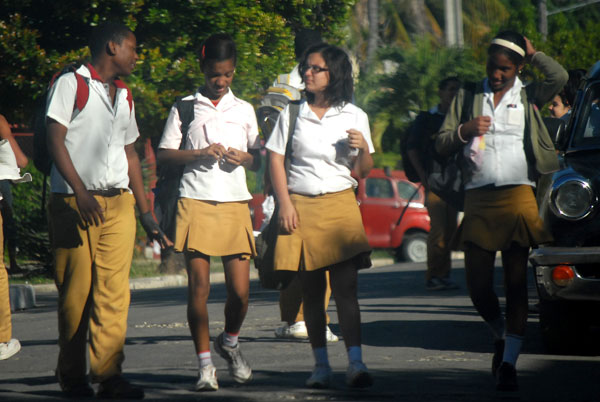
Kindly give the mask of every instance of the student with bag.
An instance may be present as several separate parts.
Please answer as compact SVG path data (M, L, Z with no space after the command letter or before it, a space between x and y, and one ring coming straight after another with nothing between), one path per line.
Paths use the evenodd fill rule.
M439 82L438 89L440 103L430 110L419 114L412 125L406 144L407 149L406 153L426 192L426 205L430 218L431 228L428 234L427 243L427 268L425 276L425 286L427 290L446 290L457 289L458 285L450 279L451 261L451 254L450 241L457 227L458 211L429 189L428 180L432 160L436 157L434 147L434 137L444 120L446 113L460 86L460 81L455 77L448 77Z
M347 384L354 387L369 387L373 382L362 359L360 313L357 296L358 269L370 267L370 249L364 230L360 213L353 190L358 185L351 175L352 169L360 177L366 177L373 165L371 154L373 149L367 115L351 103L353 90L352 67L344 50L328 44L320 44L308 48L300 64L300 71L306 86L306 100L301 103L292 140L290 166L287 172L284 166L288 138L289 114L287 108L281 113L267 145L271 167L271 178L279 209L277 218L280 230L275 249L275 270L298 271L302 288L305 320L315 360L315 367L306 385L313 388L325 388L330 385L331 374L326 345L326 322L324 304L326 285L326 271L330 276L330 283L336 302L341 330L348 353L349 364L346 376Z
M49 91L46 111L47 139L53 164L51 170L51 196L48 208L50 240L54 255L55 280L58 291L59 355L56 374L62 390L68 397L79 398L93 396L94 392L87 379L86 349L88 349L91 381L99 384L98 397L116 399L135 399L144 397L143 389L131 384L122 377L123 350L126 336L128 307L130 301L129 274L133 253L136 229L135 204L140 212L140 220L148 235L165 246L171 242L161 232L148 207L135 142L139 135L131 93L119 77L131 74L138 58L136 37L127 26L117 23L106 23L94 28L90 42L91 62L59 77ZM78 76L86 77L89 94L84 108L77 107Z
M461 89L452 104L436 140L436 150L443 155L462 153L466 162L463 174L465 188L464 217L455 237L457 244L465 253L466 282L473 304L491 330L495 340L495 350L492 360L492 373L496 378L497 390L515 391L518 387L515 367L525 333L528 310L527 289L527 264L530 247L551 241L551 236L545 229L539 215L533 188L539 175L558 170L558 160L552 142L539 113L539 108L553 97L567 81L567 72L556 62L541 52L537 52L528 39L513 31L503 31L495 37L488 48L487 77L476 86L474 95ZM504 282L506 299L506 324L493 285L495 255L501 250L505 278ZM517 75L527 62L544 73L544 81L531 83L526 88ZM471 109L466 111L468 118L462 120L464 99L472 96Z
M246 183L245 168L257 170L260 165L260 145L256 117L251 105L235 96L229 88L235 76L236 58L236 45L228 34L215 34L206 39L201 46L200 59L205 82L198 92L183 99L193 101L194 117L190 124L184 149L179 149L182 139L181 122L177 106L172 107L159 145L158 158L160 163L184 165L179 191L175 232L175 250L184 253L188 274L188 321L198 360L199 376L196 386L197 391L214 391L218 389L216 370L211 359L207 301L210 289L210 256L219 256L223 260L227 292L224 331L216 337L213 344L215 351L228 362L230 374L236 382L244 383L252 379L252 370L241 353L238 337L248 308L250 259L256 255L248 202L251 198Z

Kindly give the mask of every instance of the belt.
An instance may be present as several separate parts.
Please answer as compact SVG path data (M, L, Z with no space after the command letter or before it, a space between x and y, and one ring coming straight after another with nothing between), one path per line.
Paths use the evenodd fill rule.
M120 195L127 190L118 188L110 188L112 189L98 190L88 190L88 192L92 195L100 196L105 197L112 197Z

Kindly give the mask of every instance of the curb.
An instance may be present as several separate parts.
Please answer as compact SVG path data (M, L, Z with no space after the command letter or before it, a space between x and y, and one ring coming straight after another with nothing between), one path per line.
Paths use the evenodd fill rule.
M140 278L136 278L130 279L130 290L152 289L172 287L187 287L187 275L183 274L176 274L174 275L167 275L154 277ZM39 284L37 285L11 285L11 289L14 286L25 286L30 288L33 293L33 300L35 300L35 292L40 293L57 293L56 284ZM394 264L393 258L381 258L373 260L373 268ZM225 283L225 276L223 272L210 273L210 283ZM258 272L255 268L251 267L250 272L250 280L258 280Z

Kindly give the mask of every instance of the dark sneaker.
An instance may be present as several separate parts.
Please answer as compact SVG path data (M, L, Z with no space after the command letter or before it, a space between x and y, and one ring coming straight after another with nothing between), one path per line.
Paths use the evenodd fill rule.
M494 342L494 354L492 360L492 374L495 378L498 369L502 362L505 342L504 339L499 339Z
M99 398L114 399L144 399L144 390L140 387L135 386L130 383L119 375L116 375L100 383L97 395Z
M237 383L244 383L250 381L252 378L252 371L248 363L241 353L239 342L235 347L230 347L223 344L223 332L215 339L213 343L215 351L223 358L227 361L230 374Z
M441 278L441 280L445 287L444 290L452 290L459 289L459 287L455 282L448 278Z
M440 279L435 277L427 281L425 286L427 290L432 291L444 290L446 287L445 283Z
M499 391L517 391L518 389L516 369L513 365L507 362L502 362L497 371L496 382L496 389Z
M56 377L63 393L65 397L78 399L85 398L90 398L94 396L94 391L88 381L87 377L82 377L74 379L67 379L63 378L59 371L56 369Z

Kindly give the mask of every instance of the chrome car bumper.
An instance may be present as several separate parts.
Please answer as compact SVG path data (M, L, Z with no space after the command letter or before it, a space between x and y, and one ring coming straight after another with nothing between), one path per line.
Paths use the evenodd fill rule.
M600 279L583 277L578 271L577 266L582 265L592 266L597 265L600 272L600 247L543 247L545 248L534 249L530 255L530 262L534 265L537 288L541 299L587 300L600 301ZM573 280L566 286L557 286L552 279L552 272L555 266L563 264L571 266L575 274Z

